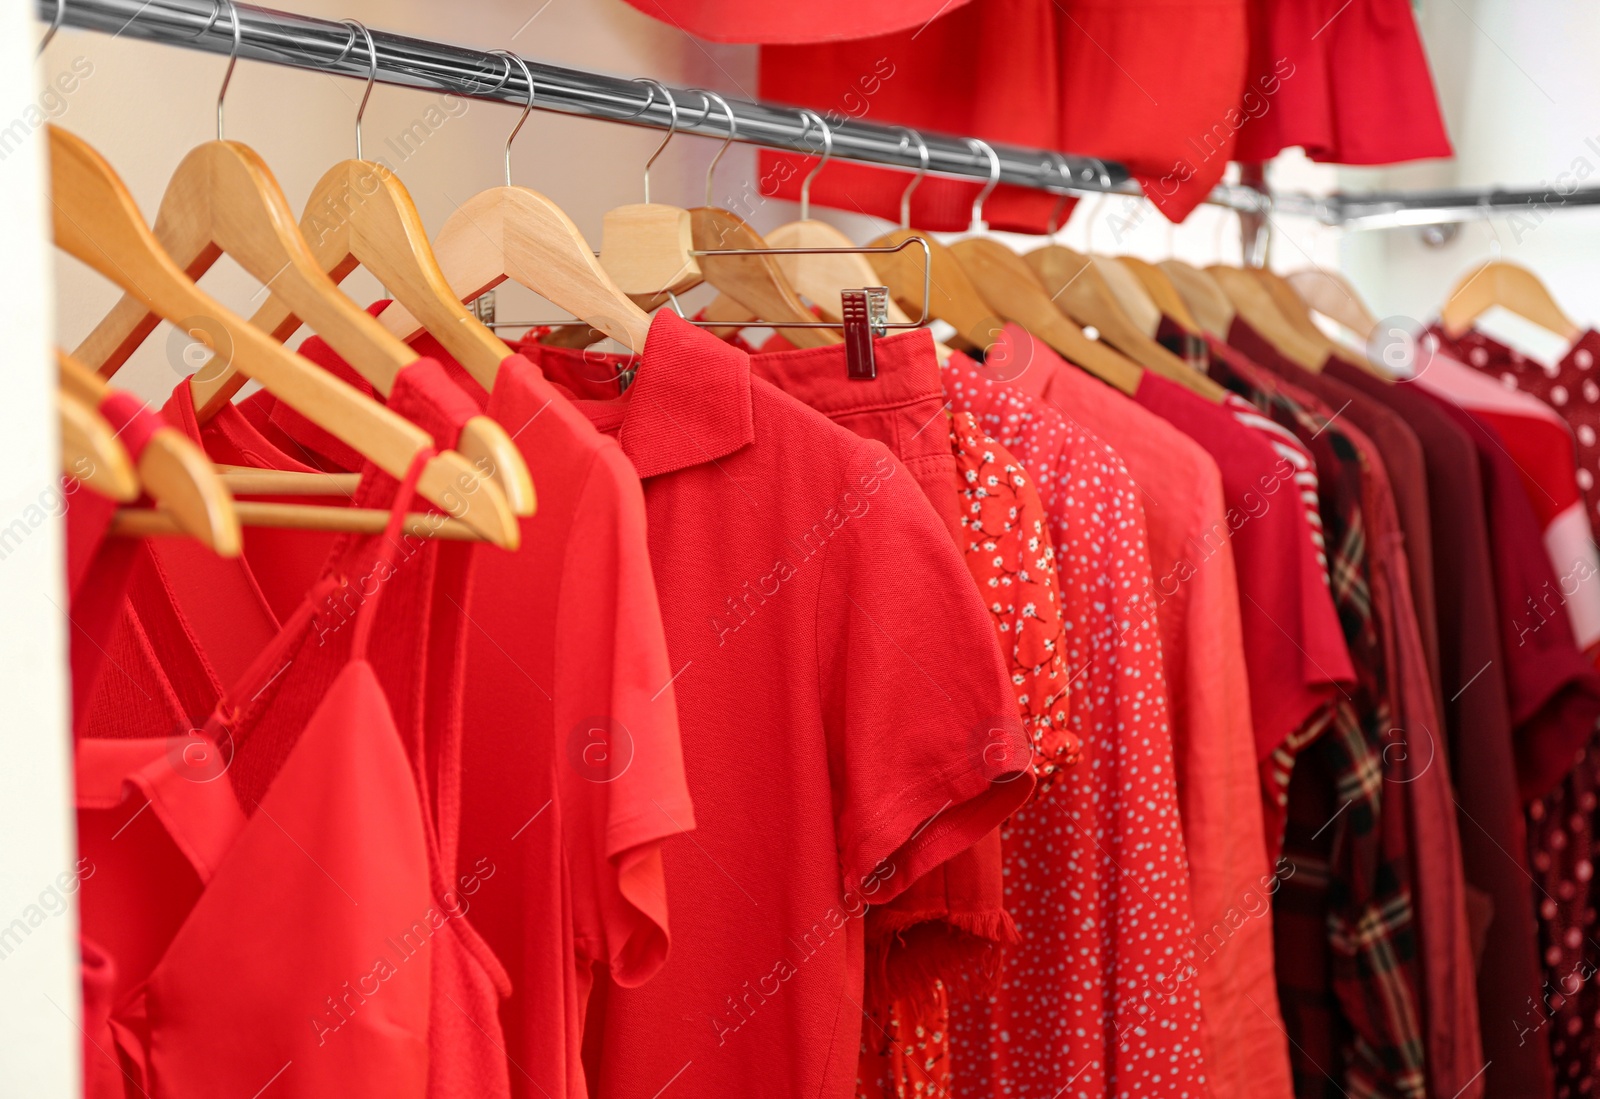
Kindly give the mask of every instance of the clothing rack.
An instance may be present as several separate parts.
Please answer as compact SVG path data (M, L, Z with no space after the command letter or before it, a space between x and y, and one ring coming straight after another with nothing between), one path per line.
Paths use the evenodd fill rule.
M370 32L376 58L368 56L366 40L343 23L224 0L37 0L38 17L51 23L222 54L234 52L236 17L238 57L464 96L519 105L528 103L529 90L520 68L498 54L380 31ZM1247 254L1255 253L1261 222L1277 215L1305 217L1329 226L1359 229L1438 225L1524 212L1532 214L1600 205L1600 188L1391 192L1315 196L1231 183L1216 187L1206 202L1245 214ZM926 170L935 174L1071 194L1141 193L1126 167L1114 161L929 132L920 134L927 151ZM665 130L673 123L673 111L651 83L530 61L536 108ZM823 150L823 136L810 111L770 103L730 100L740 142L815 156ZM918 171L923 157L902 127L851 120L829 121L832 158ZM680 132L727 139L728 116L693 89L671 88Z

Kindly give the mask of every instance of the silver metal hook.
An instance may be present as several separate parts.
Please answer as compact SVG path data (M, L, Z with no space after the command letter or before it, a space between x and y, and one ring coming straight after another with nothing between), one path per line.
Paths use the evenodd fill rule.
M737 137L737 122L731 109L725 98L716 92L697 89L698 94L706 99L708 116L710 104L713 100L720 105L728 121L728 135L708 166L706 178L705 198L707 207L715 205L713 197L713 176L715 169L730 145Z
M982 217L983 204L998 185L1001 169L999 157L987 142L976 138L967 138L967 144L974 152L981 151L990 159L990 179L974 199L969 231L982 231L988 228Z
M66 0L57 0L55 13L48 29L40 43L35 56L40 57L48 45L62 25L66 7Z
M823 152L816 165L806 176L802 182L800 193L800 221L809 220L810 192L811 185L831 157L833 141L831 129L821 115L812 110L806 109L801 112L806 119L806 126L802 133L808 132L813 119L821 130L823 139Z
M679 123L679 117L677 105L668 88L660 82L650 78L637 78L634 82L645 83L651 90L651 97L641 109L641 113L648 108L653 101L654 93L658 88L668 105L670 118L667 135L645 164L643 174L644 198L645 205L650 203L650 169L676 134Z
M351 29L350 47L353 48L356 33L359 31L364 38L369 60L369 67L366 86L357 113L355 123L356 149L356 160L363 160L362 131L362 122L374 84L377 70L377 61L375 44L371 34L364 24L357 20L349 19L341 22Z
M1062 212L1072 195L1067 192L1063 192L1047 221L1047 234L1053 238L1060 228L1059 220ZM1064 155L1058 152L1050 152L1050 156L1062 178L1064 185L1072 186L1072 175L1070 167Z
M237 9L231 0L217 0L219 10L223 3L227 3L233 34L233 45L224 77L218 92L216 104L217 126L217 140L224 140L224 100L236 64L241 43L241 31Z
M529 66L520 56L505 50L493 50L492 53L506 58L508 62L507 69L507 80L510 74L510 64L513 62L521 68L528 85L528 95L525 108L516 125L506 140L504 153L505 178L507 187L512 186L511 160L511 146L532 111L536 93L535 85Z
M902 229L910 229L910 208L912 194L921 183L928 173L930 160L929 151L920 134L914 129L907 127L901 127L905 136L902 140L902 146L909 140L915 140L919 152L920 166L914 177L902 193L900 200L900 224Z

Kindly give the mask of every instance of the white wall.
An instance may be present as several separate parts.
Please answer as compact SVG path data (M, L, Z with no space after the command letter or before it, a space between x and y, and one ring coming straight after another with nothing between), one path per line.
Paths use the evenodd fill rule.
M1600 39L1600 7L1580 0L1547 0L1536 5L1514 0L1424 0L1419 18L1456 155L1453 160L1389 170L1344 173L1346 186L1535 187L1555 183L1563 172L1588 173L1587 186L1600 186L1600 82L1595 81L1594 54ZM1345 265L1377 314L1431 319L1458 281L1491 257L1509 259L1533 269L1580 326L1600 319L1600 279L1594 276L1600 251L1600 211L1558 210L1542 218L1527 215L1465 225L1455 240L1441 248L1428 247L1413 229L1349 234L1342 251ZM1486 325L1536 353L1553 354L1560 343L1500 316Z
M4 761L0 768L0 1048L0 1096L76 1096L80 1043L72 1021L77 1012L76 915L61 903L56 881L75 863L68 797L69 750L66 729L66 658L62 614L62 542L57 425L53 414L54 364L47 355L51 303L44 242L37 227L45 223L41 141L10 138L0 155L0 324L7 337L0 419L0 689ZM9 0L0 7L0 129L38 105L32 54L41 34L25 0Z

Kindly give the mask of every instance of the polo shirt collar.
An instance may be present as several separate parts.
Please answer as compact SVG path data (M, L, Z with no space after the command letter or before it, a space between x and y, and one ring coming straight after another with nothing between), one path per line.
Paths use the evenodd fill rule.
M747 354L666 309L655 313L633 383L619 396L617 378L630 361L630 357L531 345L525 349L551 380L565 386L580 399L576 402L602 431L616 427L617 439L641 478L654 477L718 460L754 442L750 363ZM603 373L605 382L594 380Z

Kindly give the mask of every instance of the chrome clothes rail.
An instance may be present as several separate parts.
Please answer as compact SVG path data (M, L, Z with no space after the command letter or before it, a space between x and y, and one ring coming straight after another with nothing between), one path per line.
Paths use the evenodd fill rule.
M364 79L374 70L364 39L342 23L224 0L35 0L41 21L227 55L234 49L233 13L238 13L239 57ZM1240 184L1222 184L1206 201L1241 213L1305 217L1326 225L1356 229L1438 225L1522 212L1541 217L1551 211L1600 206L1600 188L1389 192L1320 196L1265 191ZM377 81L520 105L527 103L528 87L520 67L494 53L373 30ZM535 108L666 130L672 117L667 102L644 82L529 61L536 87ZM999 160L999 181L1053 193L1141 195L1125 166L1112 161L990 142ZM822 134L801 109L769 103L731 100L739 142L812 155L822 152ZM923 164L902 127L830 118L833 158L917 171ZM931 173L985 182L992 176L989 157L965 137L922 132ZM671 88L679 109L678 131L722 139L728 136L728 117L691 89Z

